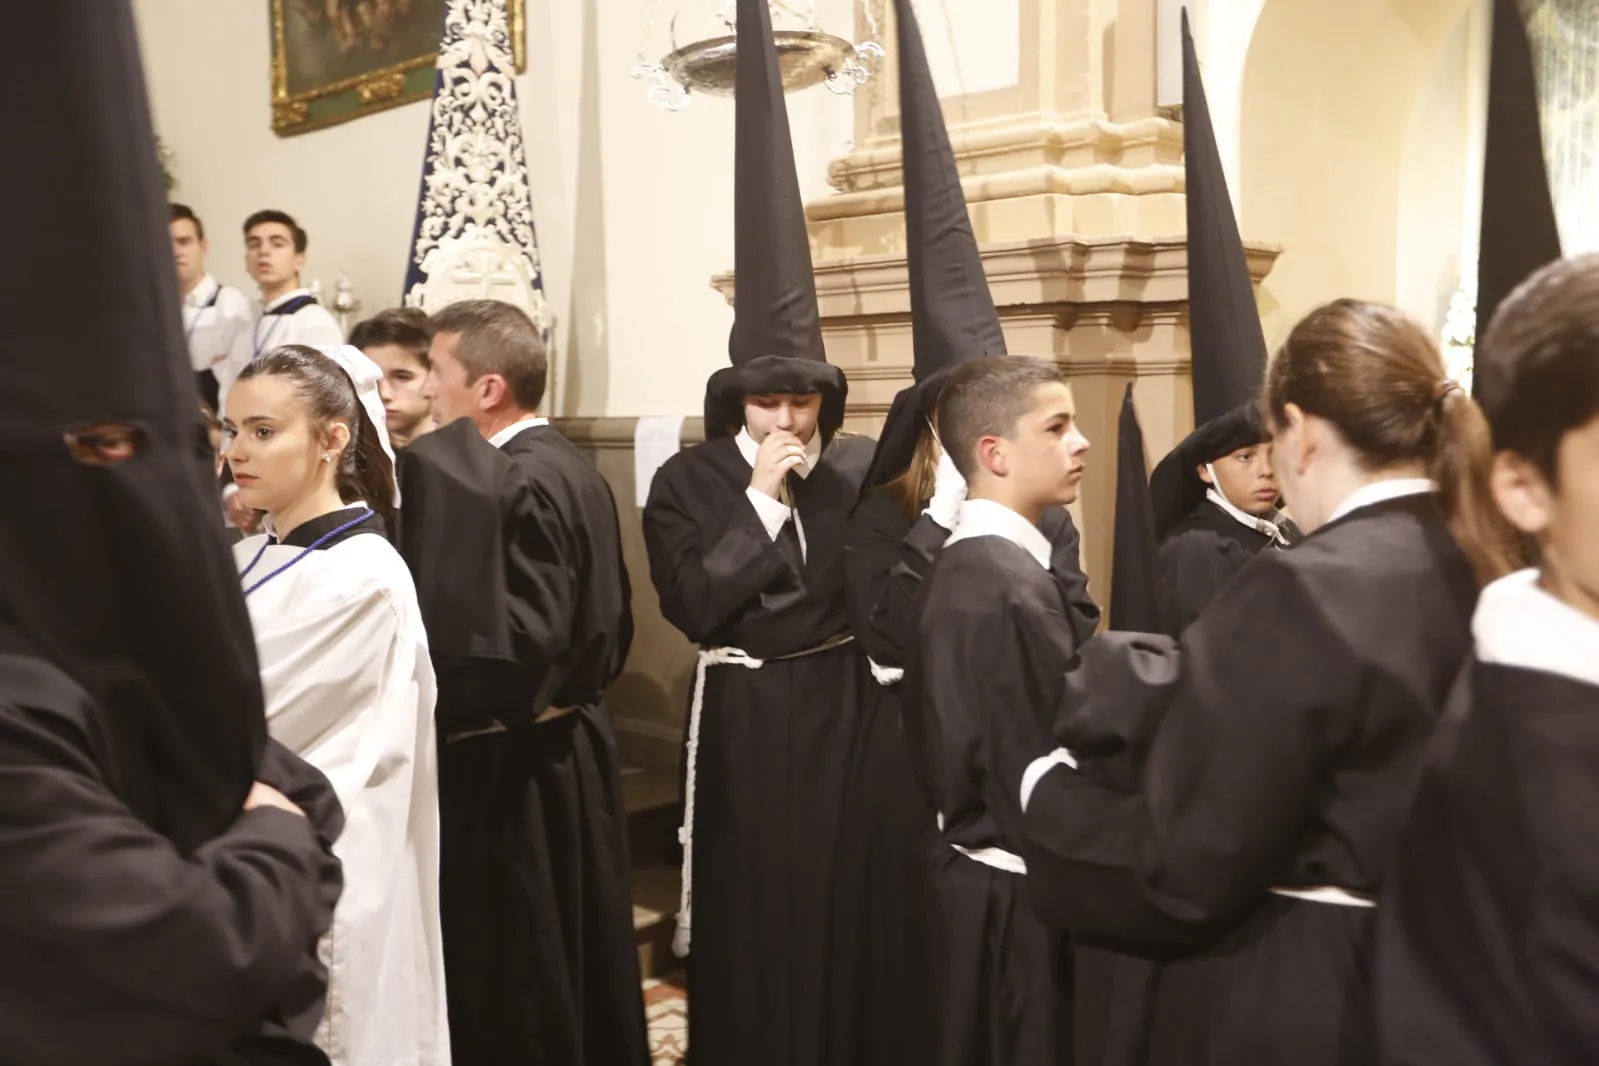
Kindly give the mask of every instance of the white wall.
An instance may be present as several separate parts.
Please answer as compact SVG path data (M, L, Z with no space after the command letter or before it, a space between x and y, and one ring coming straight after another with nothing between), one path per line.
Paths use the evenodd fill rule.
M556 313L561 385L555 412L569 417L699 412L705 375L724 363L731 310L709 286L710 275L732 267L732 102L700 98L677 115L660 112L644 100L642 83L630 79L651 0L528 0L528 71L518 83L546 288ZM246 288L240 223L252 210L273 205L294 214L311 235L308 270L329 292L341 270L350 276L367 314L397 301L405 269L429 109L422 102L297 137L279 138L270 130L269 27L265 0L135 0L157 129L176 155L177 193L206 220L215 274ZM826 193L825 164L847 150L852 122L850 101L819 88L788 97L801 183L807 198ZM817 0L822 26L847 35L852 25L850 0ZM665 50L663 33L650 58Z

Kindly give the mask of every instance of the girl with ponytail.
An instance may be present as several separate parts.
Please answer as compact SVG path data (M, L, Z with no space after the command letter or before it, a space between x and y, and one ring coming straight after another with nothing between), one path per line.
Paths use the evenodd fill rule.
M271 735L328 776L345 811L345 830L332 848L343 862L345 888L321 950L330 974L328 1002L316 1040L338 1066L386 1066L398 1062L448 1066L449 1050L438 898L439 836L434 709L436 686L412 578L384 533L393 528L397 498L393 459L376 390L381 371L355 348L316 349L291 344L269 352L244 370L226 398L223 451L243 503L266 514L265 531L234 546L254 631Z
M1314 310L1294 328L1266 372L1261 405L1278 483L1306 539L1290 550L1264 553L1250 562L1184 632L1180 639L1114 632L1089 643L1065 683L1055 730L1062 749L1017 772L1029 849L1024 853L1033 905L1046 923L1090 943L1160 961L1158 980L1107 1006L1154 1066L1204 1061L1303 1066L1377 1061L1368 944L1392 846L1440 711L1470 647L1470 619L1480 583L1506 572L1514 544L1488 497L1489 441L1481 412L1446 376L1437 350L1419 326L1391 308L1345 299ZM1137 784L1112 776L1111 766L1132 753Z

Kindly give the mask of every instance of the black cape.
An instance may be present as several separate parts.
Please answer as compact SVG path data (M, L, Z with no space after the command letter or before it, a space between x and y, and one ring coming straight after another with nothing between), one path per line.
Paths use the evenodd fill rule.
M940 961L944 954L936 941L940 925L931 872L948 850L937 830L929 783L917 778L902 731L900 685L879 685L868 675L846 786L835 870L832 965L833 1034L840 1042L828 1055L831 1066L933 1061L936 1046ZM892 495L879 491L867 494L851 518L846 537L845 558L849 611L858 649L880 667L903 668L915 636L917 602L923 580L950 533L924 514L913 523ZM1053 572L1070 588L1065 592L1079 640L1088 640L1097 625L1100 611L1089 596L1079 560L1079 536L1065 508L1051 508L1040 524L1055 549Z
M1044 929L1026 905L1023 876L981 863L951 848L1021 850L1022 815L1014 782L1034 756L1050 749L1049 723L1080 636L1061 581L1020 546L995 536L981 536L944 547L925 583L904 688L906 734L913 765L924 767L943 826L944 845L933 864L943 943L937 1061L942 1066L1069 1063L1072 1045L1071 955L1067 940Z
M1462 673L1397 850L1380 905L1377 972L1383 1062L1395 1066L1482 1066L1515 1062L1555 1066L1599 1060L1599 904L1599 850L1591 823L1599 785L1599 688L1566 676L1473 660Z
M587 1066L644 1066L649 1062L639 970L633 936L630 868L616 743L602 691L619 675L632 639L630 596L613 496L593 464L551 426L530 428L495 450L464 419L412 443L402 467L401 549L415 576L439 683L441 858L441 905L453 1054L457 1062L545 1061ZM551 708L576 710L542 722L532 720Z
M721 664L706 671L698 755L692 875L694 916L687 974L691 1002L689 1039L696 1066L820 1066L829 1042L824 1027L832 875L845 773L860 713L864 660L850 645L784 660L847 633L843 554L845 525L875 447L869 439L841 435L828 446L807 478L789 478L807 546L803 572L795 572L745 496L752 472L731 436L674 455L657 473L644 514L644 534L663 615L697 645L739 648L766 663L760 670Z
M1379 890L1403 812L1440 710L1468 646L1476 579L1431 496L1411 496L1362 508L1322 528L1290 552L1263 554L1183 636L1180 649L1167 638L1114 633L1090 643L1068 681L1056 737L1079 756L1082 773L1057 766L1039 780L1025 814L1029 892L1041 919L1090 943L1166 961L1136 1032L1095 1036L1091 1044L1119 1051L1099 1061L1170 1065L1218 1062L1310 1065L1370 1062L1376 1054L1367 944L1374 910L1283 898L1270 889L1330 886L1371 897ZM1100 762L1130 753L1142 787L1129 789L1119 773L1096 780Z
M1163 605L1162 624L1168 626L1167 635L1179 636L1240 571L1274 542L1270 537L1237 521L1212 502L1205 500L1173 527L1159 546L1157 557L1159 587Z

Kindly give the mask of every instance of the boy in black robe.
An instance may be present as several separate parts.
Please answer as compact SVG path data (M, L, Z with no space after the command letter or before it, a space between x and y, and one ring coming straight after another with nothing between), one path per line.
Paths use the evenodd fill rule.
M630 869L616 743L602 693L622 670L632 637L630 594L614 499L601 474L538 413L547 379L544 338L522 310L494 300L452 304L435 316L427 394L443 428L412 443L402 470L402 550L414 574L439 683L441 858L441 910L453 1055L458 1062L546 1061L583 1066L644 1066L649 1061L638 963L633 937Z
M905 681L906 727L914 761L929 767L943 840L956 854L935 875L946 942L937 1061L945 1066L1066 1063L1071 1055L1070 957L1065 940L1046 931L1031 914L1024 899L1020 805L1006 782L1016 776L1049 741L1048 722L1079 640L1064 591L1050 569L1053 549L1037 525L1045 510L1076 499L1088 443L1077 428L1071 393L1057 365L1027 357L976 360L954 371L939 398L938 422L948 453L968 484L968 499L926 582Z
M1599 844L1591 825L1599 784L1599 362L1592 347L1599 332L1599 257L1587 256L1546 267L1508 298L1476 352L1475 376L1497 449L1492 491L1500 509L1537 547L1540 564L1485 588L1474 619L1474 651L1452 697L1402 838L1380 907L1378 982L1383 1061L1398 1066L1479 1066L1516 1062L1555 1066L1599 1061Z
M1293 551L1264 553L1237 577L1177 643L1163 636L1109 633L1088 644L1067 678L1056 734L1067 750L1041 754L1016 783L1023 810L1029 898L1042 921L1087 943L1159 961L1158 979L1138 990L1143 1018L1136 1045L1106 1043L1103 1063L1334 1066L1375 1059L1369 949L1374 905L1427 743L1467 647L1477 573L1503 572L1505 547L1479 489L1486 476L1481 414L1451 381L1426 333L1396 310L1337 300L1298 323L1272 364L1265 395L1275 428L1273 455L1289 501L1311 532ZM1131 762L1132 780L1104 771Z
M30 42L0 77L12 97L37 94L36 105L1 113L9 248L33 266L0 286L0 313L18 346L49 357L0 360L0 560L0 939L7 960L0 974L0 1056L17 1063L326 1063L312 1042L326 987L313 951L338 899L339 865L328 849L342 819L323 776L267 739L253 641L234 566L216 531L215 498L177 304L164 204L130 4L63 0L22 15ZM58 326L87 298L101 310L63 333ZM77 279L70 293L51 280L65 271Z
M1270 437L1261 429L1257 405L1249 402L1197 428L1157 465L1151 476L1149 490L1159 548L1157 570L1166 632L1177 637L1245 565L1264 549L1287 547L1291 539L1277 506L1278 492L1270 463Z
M932 867L968 861L941 843L926 781L933 779L928 767L912 767L901 724L901 681L908 650L914 642L920 585L955 526L967 485L938 444L932 421L939 392L952 369L973 359L1005 356L1005 339L986 276L911 0L895 0L898 54L914 382L896 397L882 431L862 498L850 520L845 543L846 592L853 632L870 668L844 796L835 881L831 975L835 1045L830 1051L829 1066L933 1061L938 1033L940 957ZM1052 548L1050 570L1062 584L1081 640L1091 637L1100 615L1079 564L1079 535L1066 508L1050 507L1039 523Z
M843 530L871 458L872 441L839 435L847 386L842 372L826 362L803 212L767 3L739 0L736 103L735 256L738 293L728 366L710 376L706 397L706 443L673 456L654 478L643 518L652 577L665 618L701 648L687 727L683 891L674 948L687 956L690 1043L695 1066L823 1066L831 1041L825 1032L830 902L844 778L857 720L866 663L851 645L844 595Z

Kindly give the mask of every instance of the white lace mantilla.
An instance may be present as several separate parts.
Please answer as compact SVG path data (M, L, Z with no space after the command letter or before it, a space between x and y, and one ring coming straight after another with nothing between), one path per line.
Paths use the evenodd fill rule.
M425 277L407 290L405 303L432 312L460 299L495 298L520 306L545 330L551 325L543 293L535 227L514 78L510 25L505 0L447 0L444 31L437 63L439 74L433 105L413 261Z

